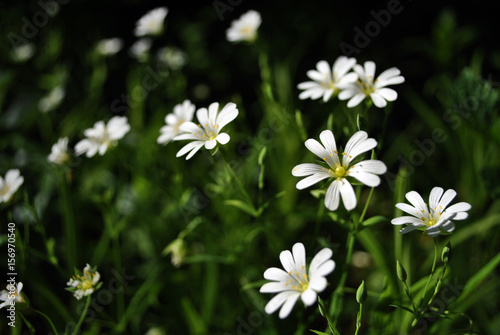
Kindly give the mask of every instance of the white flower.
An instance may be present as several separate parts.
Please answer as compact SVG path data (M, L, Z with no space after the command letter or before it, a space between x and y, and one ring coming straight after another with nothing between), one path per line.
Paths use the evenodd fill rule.
M168 114L165 118L166 125L161 128L160 131L161 135L157 138L157 143L162 144L166 144L172 140L176 136L182 132L178 128L185 122L192 121L193 116L196 108L189 100L186 100L181 104L174 106L173 113Z
M262 286L260 290L261 293L279 293L269 301L265 307L266 313L271 314L281 307L279 314L280 319L286 318L290 313L299 297L300 296L304 304L308 306L312 305L317 299L317 293L321 292L327 287L327 281L325 277L333 271L335 267L335 262L330 259L332 256L332 250L325 248L318 252L312 260L309 266L309 271L306 270L306 255L303 243L295 243L292 248L293 255L288 249L280 253L280 260L285 270L274 267L267 269L264 273L264 278L273 282L267 283Z
M39 100L38 104L38 108L43 112L47 112L52 110L58 107L65 96L65 89L61 86L57 86L49 92L49 94Z
M404 216L392 219L391 224L398 225L408 224L399 231L404 234L417 229L425 231L429 236L434 237L439 235L453 232L455 228L454 223L450 220L465 220L468 216L467 211L471 209L471 204L464 202L457 203L445 209L455 197L457 193L452 188L443 193L443 188L439 187L434 187L431 191L429 198L429 205L425 203L420 194L415 191L411 191L406 194L406 198L413 206L403 203L396 204L396 207L413 216Z
M237 117L238 113L236 104L230 102L226 104L220 112L218 112L219 107L219 103L215 102L209 105L208 110L204 108L199 109L196 114L199 123L198 125L192 122L185 122L178 128L183 132L187 132L173 138L174 141L181 140L195 140L186 145L178 152L176 156L179 157L189 152L186 158L186 160L190 159L203 145L208 151L216 147L217 143L224 144L228 143L231 137L226 133L219 133L222 128Z
M308 98L315 100L323 97L324 102L328 101L333 95L338 93L340 88L353 83L357 80L357 73L349 72L357 62L354 58L348 58L345 56L339 56L331 69L329 63L323 60L318 62L316 66L317 70L309 70L306 75L314 81L305 82L298 84L297 88L304 90L299 96L299 99L303 100Z
M0 309L4 307L8 307L13 303L11 302L17 303L21 303L25 302L25 300L22 295L21 292L24 283L20 282L18 284L17 282L17 287L11 284L6 285L7 290L2 290L0 293L0 301L3 301L3 303L0 303Z
M113 55L120 51L122 49L123 45L123 40L119 38L110 38L108 39L104 39L98 42L96 48L99 53L104 56L108 56Z
M68 286L70 286L67 290L71 291L76 299L79 300L84 296L87 296L91 294L100 287L103 283L98 283L100 279L100 273L91 268L89 264L87 264L83 270L83 274L76 273L67 283Z
M24 178L20 175L20 171L17 169L12 169L7 171L4 180L0 175L0 203L4 202L8 202L12 196L24 182Z
M338 96L340 100L345 100L350 99L346 106L351 108L356 106L368 96L371 98L375 106L382 108L386 106L388 101L395 101L398 95L396 91L385 87L389 85L401 84L405 81L404 77L400 75L400 70L394 67L386 70L379 75L377 79L375 79L375 63L371 61L364 62L364 68L358 64L354 66L354 71L358 76L358 81L352 84L345 86Z
M59 140L52 146L50 155L48 157L48 161L58 164L63 165L69 158L68 149L67 147L68 143L68 139L69 138L65 137L63 138L59 138Z
M137 21L135 30L134 31L135 36L156 35L160 35L163 31L163 25L165 18L168 13L168 7L160 7L150 11L143 16Z
M257 30L261 23L261 17L259 12L251 10L241 16L238 20L233 21L230 28L226 31L227 40L231 42L248 41L254 41L257 36Z
M362 131L358 131L351 137L342 153L342 162L340 161L334 136L330 130L321 131L320 137L322 144L313 139L309 139L305 142L305 146L313 153L324 161L324 165L308 163L298 165L293 168L292 173L294 176L301 177L308 176L297 183L297 189L303 189L317 183L322 180L332 178L334 179L328 188L325 198L325 205L329 210L334 211L339 207L339 196L341 196L343 201L344 206L347 210L351 210L355 208L357 203L356 196L352 186L346 177L352 177L364 184L371 187L377 187L380 183L380 179L377 175L385 173L387 169L384 163L378 160L365 160L352 165L353 160L359 155L376 147L377 143L375 139L369 138L366 132Z
M186 61L186 57L183 51L177 48L165 47L158 50L157 55L157 60L165 64L170 68L176 70L181 68L185 65Z
M130 54L135 58L142 62L147 60L149 56L149 50L152 44L152 40L149 38L144 38L137 40L130 48Z
M127 117L115 116L109 120L106 126L103 120L95 123L93 128L86 129L84 133L87 138L77 143L75 147L76 156L85 153L87 157L92 157L98 152L102 156L110 146L116 145L116 141L120 139L130 130L130 126L127 121Z
M11 56L14 61L17 62L21 63L26 61L31 58L34 54L36 50L36 48L35 44L31 43L25 43L25 44L15 47L11 52Z

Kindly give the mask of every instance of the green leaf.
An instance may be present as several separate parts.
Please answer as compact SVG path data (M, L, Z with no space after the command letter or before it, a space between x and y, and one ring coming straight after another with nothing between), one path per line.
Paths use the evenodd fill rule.
M196 335L200 335L207 334L207 328L201 316L195 308L193 304L189 298L183 297L181 300L181 304L187 324L189 328L189 334Z
M372 217L367 219L362 222L362 226L365 227L369 227L381 222L387 222L388 220L388 218L383 216L374 216Z
M466 297L476 291L477 289L486 278L500 263L500 253L499 253L476 273L473 277L469 279L465 286L463 291L458 300L456 300L456 304L458 305L460 301L464 300Z
M259 214L254 208L254 207L240 200L234 199L230 199L232 200L228 200L224 201L224 204L235 207L247 213L252 216L257 217L259 216Z
M316 334L321 335L330 335L328 334L320 331L309 329L310 331Z
M393 304L392 304L388 306L394 307L398 309L404 310L412 314L414 314L414 313L411 309L406 307Z
M397 273L398 279L404 283L407 279L407 274L404 268L399 261L398 259L397 262Z

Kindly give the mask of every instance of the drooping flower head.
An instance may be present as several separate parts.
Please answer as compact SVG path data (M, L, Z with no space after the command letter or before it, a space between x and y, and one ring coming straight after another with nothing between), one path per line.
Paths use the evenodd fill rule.
M257 37L257 31L262 21L260 13L254 10L251 10L246 13L242 15L239 19L232 22L231 27L227 30L226 35L228 41L233 42L246 41L253 42Z
M266 313L271 314L280 308L279 317L282 319L287 317L290 313L299 297L300 297L305 305L310 306L317 300L317 294L323 291L327 285L327 281L325 277L333 271L335 267L335 263L331 258L333 253L330 248L325 248L318 252L312 260L307 271L306 264L306 253L303 243L295 243L292 248L292 252L285 250L280 253L280 260L284 270L274 267L267 269L264 273L264 278L273 281L263 285L260 290L261 293L279 293L269 301L265 307Z
M23 293L21 293L23 287L23 283L18 281L17 286L10 284L7 285L7 290L4 290L0 291L0 301L3 301L3 303L0 303L0 309L4 307L8 307L14 303L15 304L27 303L26 297L25 297Z
M52 146L50 155L48 157L48 161L61 165L65 164L68 161L70 157L68 151L68 137L63 137L65 138L59 138L57 142Z
M309 98L315 100L323 97L324 102L328 101L334 95L338 94L340 88L353 83L357 80L357 74L349 71L353 68L356 63L356 59L343 56L337 58L331 69L329 63L323 60L318 62L316 66L317 70L310 70L307 72L307 76L314 81L309 81L298 84L297 88L304 90L299 96L299 99L303 100Z
M117 141L123 137L130 129L130 125L128 124L127 117L117 116L113 116L106 125L103 120L95 123L93 128L86 129L84 133L87 138L77 143L75 147L76 156L85 153L87 157L93 157L98 151L101 156L112 146L116 145Z
M83 274L78 271L74 271L77 273L68 281L67 285L71 287L65 289L73 293L74 297L79 301L83 296L87 296L91 294L102 286L102 282L99 282L100 278L100 274L94 269L96 268L91 268L89 264L87 264L83 270Z
M98 53L104 56L109 56L114 55L120 51L122 49L123 45L123 40L119 38L107 38L109 39L104 39L99 41L96 46L96 49Z
M329 210L334 211L338 208L341 195L344 206L347 210L351 210L355 208L357 203L356 196L352 186L347 178L351 177L370 187L377 187L380 183L380 178L378 175L385 173L387 169L384 163L378 160L366 160L353 164L354 159L361 154L374 148L377 144L376 140L368 137L367 133L363 131L356 132L350 139L341 155L342 159L339 158L339 154L333 133L329 130L325 130L320 135L321 144L314 139L308 139L305 143L306 147L323 161L322 165L311 163L299 164L293 168L292 174L297 177L306 177L296 184L297 189L304 189L325 179L334 179L326 191L325 200L325 205Z
M406 194L406 198L413 206L403 203L396 204L396 207L413 216L404 216L395 218L390 222L394 225L399 225L408 224L399 231L403 234L416 230L422 230L431 237L435 237L441 234L448 234L454 232L455 226L452 220L465 220L468 216L467 211L471 209L471 205L466 202L460 202L451 206L446 208L455 197L457 193L452 189L448 189L445 193L442 187L434 187L431 191L429 198L429 204L425 203L420 194L415 191L411 191Z
M230 136L226 133L220 133L222 128L237 117L238 113L236 104L230 102L225 105L219 113L219 103L213 102L208 108L201 108L196 113L199 124L191 122L184 122L179 128L180 131L185 132L185 134L181 134L173 138L174 141L181 140L194 140L186 145L175 155L178 157L182 156L189 152L185 160L189 159L203 146L208 150L214 149L218 143L223 145L229 142Z
M12 169L7 171L4 180L0 175L0 203L4 202L8 202L13 195L24 182L24 178L20 175L20 171L17 169Z
M157 143L162 144L166 144L172 140L176 136L181 133L179 127L185 122L192 121L193 116L196 108L195 105L190 102L190 100L186 100L181 104L174 106L173 113L168 114L165 118L166 125L160 129L160 135L157 140Z
M163 31L163 24L166 17L168 13L168 7L160 7L150 11L143 16L137 21L135 30L134 31L135 36L156 35L160 35Z
M139 61L142 62L146 61L149 57L149 51L151 47L152 43L152 42L151 38L149 38L145 37L138 40L130 47L129 52L131 56L135 58Z
M375 63L371 61L364 62L364 67L358 64L354 66L354 72L358 75L358 80L351 84L343 85L343 89L338 96L340 100L345 100L350 99L347 104L347 107L351 108L356 106L367 97L370 97L376 107L382 108L386 106L388 101L395 101L398 95L396 91L385 86L400 84L404 82L404 77L400 75L400 70L394 67L386 70L383 72L375 79L375 71L376 67Z
M53 89L45 96L40 99L38 103L38 108L43 112L48 112L57 108L61 103L65 96L65 90L63 86L58 86Z

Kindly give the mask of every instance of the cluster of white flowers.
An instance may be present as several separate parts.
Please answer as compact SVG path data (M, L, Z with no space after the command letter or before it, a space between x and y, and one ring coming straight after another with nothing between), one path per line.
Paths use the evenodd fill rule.
M17 285L8 284L5 290L0 291L0 301L3 301L3 303L0 303L0 309L4 307L8 307L8 306L26 302L25 298L21 292L23 287L23 283L18 281Z
M381 108L385 107L388 101L396 101L398 92L385 86L400 84L404 82L404 77L400 75L400 70L394 67L383 71L375 80L375 63L371 61L364 62L364 66L357 64L355 58L348 58L344 56L340 56L334 63L332 69L327 62L323 60L317 63L317 70L311 70L307 72L307 76L313 80L298 84L298 88L304 91L299 95L299 99L310 99L314 100L323 97L323 101L327 101L332 97L338 96L339 100L348 100L347 107L351 108L356 106L368 96L375 106Z
M24 182L24 178L20 175L20 171L17 169L12 169L7 171L4 180L0 175L0 203L7 202L11 199L13 195Z
M83 274L77 273L67 282L67 286L69 286L68 291L71 291L76 299L79 300L83 297L92 294L96 290L103 284L99 282L100 278L100 274L93 268L87 263L83 270Z
M251 10L246 13L242 15L239 19L232 22L231 27L227 30L226 35L228 41L233 42L238 42L242 41L253 42L257 37L257 31L262 21L260 13L254 10Z
M186 160L190 159L196 152L204 146L208 150L214 149L218 143L223 145L229 143L230 137L227 133L220 133L221 129L236 118L238 114L238 110L236 104L229 102L219 112L219 102L211 103L208 108L201 108L196 111L196 116L199 123L196 124L191 121L193 117L195 107L188 99L181 104L174 107L174 113L168 114L165 118L166 125L161 128L161 133L157 141L159 144L166 144L172 140L176 141L183 140L192 140L192 142L188 143L177 153L177 158L188 153Z

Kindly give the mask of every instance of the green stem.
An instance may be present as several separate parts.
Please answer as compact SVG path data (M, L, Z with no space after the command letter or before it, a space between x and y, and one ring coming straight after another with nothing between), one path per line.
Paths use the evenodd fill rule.
M404 283L405 288L405 292L409 299L412 305L414 314L416 317L418 313L418 311L416 307L408 285L406 281Z
M362 309L363 305L361 302L359 312L357 317L356 328L355 335L358 335L359 330L361 326L362 313Z
M91 295L88 295L86 299L87 299L85 305L84 309L76 326L72 333L72 335L74 335L78 334L79 329L87 313L90 303L91 299Z
M437 243L437 239L435 238L433 238L434 242L434 257L430 275L429 276L423 292L422 298L420 304L420 306L421 308L425 299L425 296L427 292L428 286L430 282L432 277L434 274L437 261L438 248Z
M44 313L33 308L31 308L31 310L40 315L46 319L50 325L54 334L58 334L57 330L50 318L45 314Z
M340 308L335 308L341 306L344 292L344 288L347 277L348 269L351 261L352 255L355 240L354 231L349 231L347 239L347 251L346 258L345 262L343 266L342 273L339 283L332 296L329 314L332 315L333 322L337 322L340 312Z
M245 197L248 204L252 208L255 213L257 213L257 210L256 210L252 200L240 180L237 176L233 169L230 165L225 158L225 156L220 151L220 155L226 167L229 171L232 178L235 180L237 185L244 197Z
M371 188L371 189L366 202L365 201L365 205L361 215L359 218L357 226L355 228L357 229L361 223L362 223L368 207L370 203L371 199L373 193L375 188Z
M115 270L121 273L122 263L120 249L120 243L118 234L112 236L113 261L114 261ZM118 288L117 297L117 319L120 320L124 312L124 289L122 288ZM120 281L120 287L123 286Z
M61 176L62 180L60 186L62 209L64 216L64 227L66 237L67 263L67 269L68 273L72 273L74 268L76 265L76 244L77 242L76 237L74 217L73 211L71 203L71 195L68 189L68 185L65 174Z

